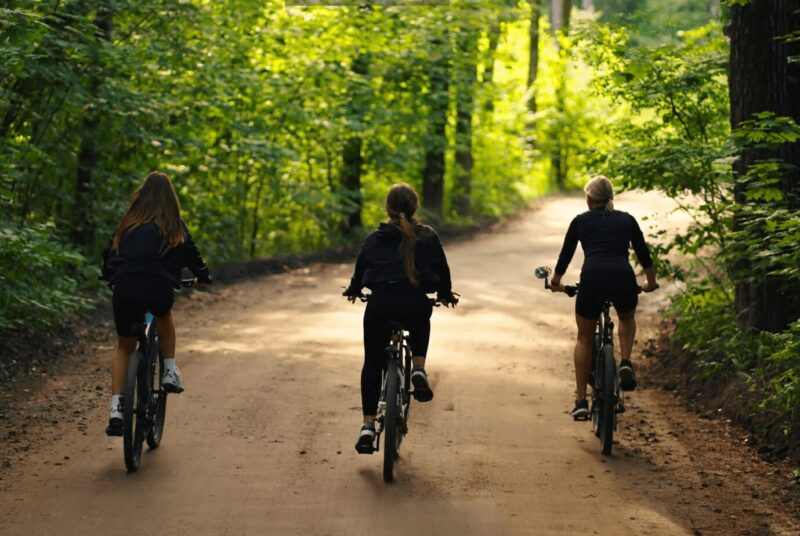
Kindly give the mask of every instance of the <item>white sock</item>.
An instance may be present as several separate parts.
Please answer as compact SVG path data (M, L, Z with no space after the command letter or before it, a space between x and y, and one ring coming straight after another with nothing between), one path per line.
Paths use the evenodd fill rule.
M175 358L174 357L172 358L165 358L164 361L165 371L167 371L174 372L176 364L175 362Z
M123 396L122 394L114 394L116 395L112 395L111 402L111 407L112 409L117 407L121 404Z

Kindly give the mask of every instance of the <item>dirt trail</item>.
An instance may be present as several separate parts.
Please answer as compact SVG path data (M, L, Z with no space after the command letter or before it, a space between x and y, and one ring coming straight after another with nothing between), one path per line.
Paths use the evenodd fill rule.
M228 535L254 534L351 535L638 534L791 534L800 526L768 498L751 497L750 515L725 511L736 495L721 485L703 486L707 460L693 464L691 453L701 447L682 443L669 420L656 416L668 402L661 393L641 391L630 396L630 411L621 420L614 457L603 458L587 423L573 423L567 414L573 402L573 301L544 291L531 272L537 264L553 265L570 218L583 208L579 197L556 197L498 231L446 247L462 306L434 312L429 368L436 397L432 403L414 406L410 434L404 443L394 485L381 482L380 456L359 456L352 449L360 420L361 306L351 306L338 294L350 275L351 265L326 265L242 283L178 302L179 360L188 391L170 398L163 447L144 454L141 472L129 476L124 470L120 441L103 436L107 397L94 386L105 382L108 342L81 360L83 370L44 385L40 400L57 400L64 384L86 384L80 423L63 419L47 429L47 439L4 470L0 490L0 535L102 535L154 533ZM655 210L667 211L670 203L656 196L621 196L616 205L640 217ZM643 297L640 325L653 324L667 293ZM579 252L566 279L575 280L581 260ZM691 426L699 420L688 414L680 426ZM650 438L657 437L659 450L649 451Z

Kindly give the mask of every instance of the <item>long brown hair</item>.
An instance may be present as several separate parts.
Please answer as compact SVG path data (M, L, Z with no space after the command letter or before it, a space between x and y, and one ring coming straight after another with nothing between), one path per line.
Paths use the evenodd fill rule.
M400 229L403 237L400 246L400 251L406 275L413 286L418 286L415 265L414 252L418 237L415 227L419 223L413 218L419 206L419 197L410 185L402 183L392 185L386 199L385 206L389 221Z
M115 252L119 253L120 242L124 233L152 220L164 238L165 244L164 249L172 248L184 242L184 234L181 220L179 200L169 177L161 172L153 171L147 175L143 183L132 195L127 209L116 229L113 239L113 247Z

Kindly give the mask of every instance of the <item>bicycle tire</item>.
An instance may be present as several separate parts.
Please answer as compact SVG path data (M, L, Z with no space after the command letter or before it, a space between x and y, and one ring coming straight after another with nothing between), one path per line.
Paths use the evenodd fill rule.
M613 436L616 425L616 415L615 411L616 401L616 366L613 353L613 347L608 344L602 348L603 358L603 400L601 410L603 415L601 431L602 453L605 455L610 455L612 450L613 442Z
M398 402L399 394L398 367L396 361L391 358L388 361L386 371L386 387L385 391L386 403L386 412L384 418L384 455L383 478L386 483L393 481L393 476L394 463L397 457L398 438L400 435L400 410Z
M125 403L123 419L123 446L125 464L128 472L136 472L140 466L144 433L143 426L142 395L143 385L146 389L146 367L143 354L137 351L130 355L124 391L125 395Z
M147 433L146 440L150 449L157 449L163 437L167 399L167 392L161 385L161 380L163 376L164 368L163 357L159 351L156 367L154 367L152 381L153 391L150 396L152 397L152 414L153 422Z

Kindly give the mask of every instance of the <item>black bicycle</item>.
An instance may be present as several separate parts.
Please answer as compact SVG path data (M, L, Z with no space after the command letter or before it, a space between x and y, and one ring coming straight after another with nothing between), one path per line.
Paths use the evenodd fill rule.
M594 433L601 441L603 454L610 455L612 450L613 437L617 424L617 415L625 411L623 394L619 387L619 381L614 354L613 337L614 325L610 317L611 302L604 300L602 306L602 311L599 317L592 347L592 361L589 380L592 390L590 416ZM549 278L551 271L548 267L538 267L535 271L536 278L544 279L545 289L550 289ZM564 291L570 297L576 296L580 289L579 285L563 285Z
M158 336L153 315L147 312L143 323L137 326L136 333L138 340L136 352L130 355L124 389L123 430L124 459L128 473L139 470L144 441L152 449L158 448L163 437L168 392L162 384L164 373L164 360L159 349ZM182 280L182 288L190 288L196 286L196 279Z
M385 434L383 454L383 478L385 482L392 482L394 477L394 463L399 457L399 449L403 439L409 430L408 426L411 403L411 399L415 396L412 390L411 376L412 364L411 360L412 354L409 342L409 331L400 323L392 321L389 325L391 329L388 345L385 350L387 360L382 375L382 381L376 419L376 439L373 446L359 450L359 453L370 454L380 450L381 436ZM363 294L358 297L363 302L368 301L369 296ZM431 298L431 302L434 307L440 306L440 302Z

